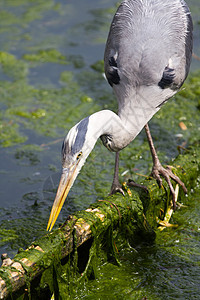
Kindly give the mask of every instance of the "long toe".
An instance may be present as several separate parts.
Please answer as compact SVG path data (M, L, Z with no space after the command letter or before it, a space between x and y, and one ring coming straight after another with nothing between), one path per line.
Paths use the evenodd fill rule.
M119 184L117 184L113 183L111 189L110 194L108 195L113 195L117 193L121 193L124 197L125 195L125 194L123 190L121 185Z
M180 179L179 177L174 174L171 170L171 167L169 166L167 166L166 170L169 170L169 174L170 172L169 176L177 183L182 187L185 194L187 193L187 189L185 185Z
M127 183L127 186L130 187L140 188L144 190L144 191L148 193L148 189L145 185L136 183L136 182L131 179L129 179Z
M160 188L162 187L162 180L160 176L159 168L154 167L150 175L151 176L156 179L157 182Z
M169 166L166 167L168 168L164 168L161 164L158 165L153 167L152 174L152 175L157 181L160 187L160 180L161 180L160 176L162 176L166 181L170 189L171 195L172 193L172 198L173 208L175 211L176 207L175 196L175 192L173 186L171 182L171 178L173 180L182 187L185 193L187 193L187 188L186 188L184 183L181 181L179 177L174 174Z

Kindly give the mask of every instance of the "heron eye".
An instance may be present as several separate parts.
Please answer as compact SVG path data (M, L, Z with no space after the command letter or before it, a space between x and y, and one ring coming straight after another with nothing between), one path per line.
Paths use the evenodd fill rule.
M80 152L78 153L80 154L78 154L76 159L79 160L82 155L82 151Z

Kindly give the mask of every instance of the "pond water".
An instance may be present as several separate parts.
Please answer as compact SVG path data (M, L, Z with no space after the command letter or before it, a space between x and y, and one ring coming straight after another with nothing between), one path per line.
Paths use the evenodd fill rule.
M72 126L87 115L105 108L117 110L116 101L110 88L102 76L102 59L109 26L116 8L116 0L77 1L51 0L44 1L10 0L0 2L0 60L1 64L0 75L0 226L0 253L7 252L10 256L14 255L19 247L26 247L30 242L44 234L60 175L61 161L60 152L63 138ZM121 269L109 263L99 268L100 278L84 287L76 297L83 299L105 299L141 299L145 296L149 299L199 299L199 288L198 277L200 272L199 261L199 233L200 229L199 196L197 188L189 200L185 199L187 206L174 214L173 220L180 225L177 229L169 229L158 234L154 245L140 245L135 250L125 249L121 255L122 265ZM200 139L198 100L189 93L185 96L183 91L181 95L170 101L153 119L150 123L161 160L165 163L178 154L177 145L190 144ZM97 142L94 150L89 157L77 180L59 217L56 226L64 220L69 213L86 208L98 198L106 197L111 185L114 162L114 154L107 151L101 142ZM134 176L135 181L139 178L133 172L149 174L151 167L151 159L143 130L133 143L121 153L120 173L129 172L121 180ZM188 0L194 20L194 53L200 57L200 7L199 0ZM200 70L200 60L193 59L191 68L193 72ZM198 81L199 75L194 76L192 95L199 85ZM183 131L179 126L180 120L186 124L187 130ZM186 92L191 86L191 82L187 81Z

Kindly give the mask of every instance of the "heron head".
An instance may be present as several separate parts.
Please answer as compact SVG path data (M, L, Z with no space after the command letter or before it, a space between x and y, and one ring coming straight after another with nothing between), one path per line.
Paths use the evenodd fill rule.
M63 142L62 149L62 172L57 192L52 208L47 227L50 232L54 225L63 205L68 194L79 172L84 164L86 159L92 150L95 144L96 140L95 138L88 134L89 117L84 119L74 126L69 132Z

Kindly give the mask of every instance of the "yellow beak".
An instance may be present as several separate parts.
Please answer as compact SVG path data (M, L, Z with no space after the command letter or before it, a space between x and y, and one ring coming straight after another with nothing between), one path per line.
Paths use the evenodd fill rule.
M76 163L76 165L71 168L72 169L66 169L68 168L63 169L63 173L62 173L58 188L57 192L52 208L48 223L47 227L47 231L51 231L56 221L64 203L66 198L73 183L75 179L76 175L75 170L76 172L77 165Z

